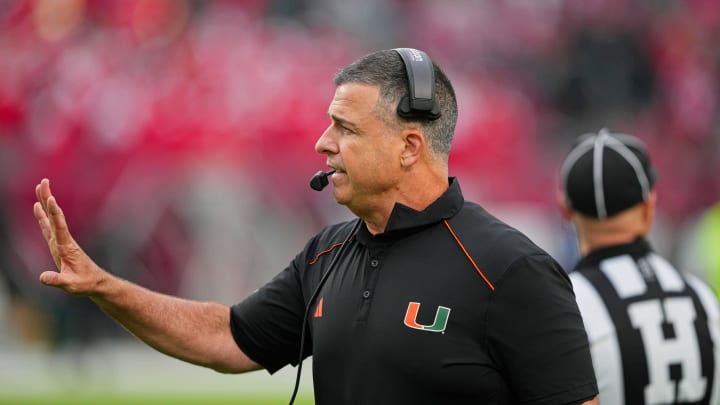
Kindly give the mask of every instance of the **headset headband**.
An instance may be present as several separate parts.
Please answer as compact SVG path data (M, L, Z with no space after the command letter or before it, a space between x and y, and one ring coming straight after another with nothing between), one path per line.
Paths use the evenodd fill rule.
M409 84L409 95L402 97L398 105L397 110L398 115L404 118L417 119L435 120L441 116L440 109L435 99L435 82L433 62L425 52L411 48L395 48L394 50L400 55L406 68Z

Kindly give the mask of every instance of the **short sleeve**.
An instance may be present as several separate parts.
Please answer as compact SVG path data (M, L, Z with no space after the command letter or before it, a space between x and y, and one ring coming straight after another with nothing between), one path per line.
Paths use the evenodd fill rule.
M519 259L510 266L496 284L496 288L492 295L487 317L487 340L492 356L500 366L519 402L525 404L573 404L590 399L598 393L589 347L588 340L569 279L557 262L547 255L536 255Z
M230 325L233 336L240 349L256 362L272 373L289 364L297 365L300 342L300 334L305 308L301 282L296 266L292 264L255 292L239 303L231 307ZM308 333L304 357L308 356L313 344Z

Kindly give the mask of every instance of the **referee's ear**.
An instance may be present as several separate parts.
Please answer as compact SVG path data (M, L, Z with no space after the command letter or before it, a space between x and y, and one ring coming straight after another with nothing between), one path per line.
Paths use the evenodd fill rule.
M569 208L567 204L567 200L563 192L559 191L556 195L556 202L563 218L569 221L572 219L573 210Z
M649 233L653 223L656 209L656 205L657 197L656 191L652 190L649 194L647 199L642 203L644 208L642 212L643 220L643 225L645 228L645 234Z

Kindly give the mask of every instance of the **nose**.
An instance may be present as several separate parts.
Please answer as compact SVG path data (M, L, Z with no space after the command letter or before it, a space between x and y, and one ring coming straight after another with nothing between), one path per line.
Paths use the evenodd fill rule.
M321 135L316 142L315 147L315 151L320 154L324 154L328 155L330 154L337 153L337 146L336 142L332 139L331 131L332 125L329 125Z

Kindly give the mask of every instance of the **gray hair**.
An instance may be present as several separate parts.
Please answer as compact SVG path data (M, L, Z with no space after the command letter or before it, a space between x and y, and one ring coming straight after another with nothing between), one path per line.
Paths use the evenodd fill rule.
M377 86L380 88L379 117L391 126L402 126L412 123L419 124L426 136L432 152L447 159L450 151L458 114L456 96L451 83L443 71L434 62L435 86L435 97L441 112L441 117L434 121L403 118L396 114L396 107L401 98L409 93L409 82L404 64L399 54L393 50L383 50L368 54L357 60L341 70L335 75L334 82L337 87L346 83L360 83Z

